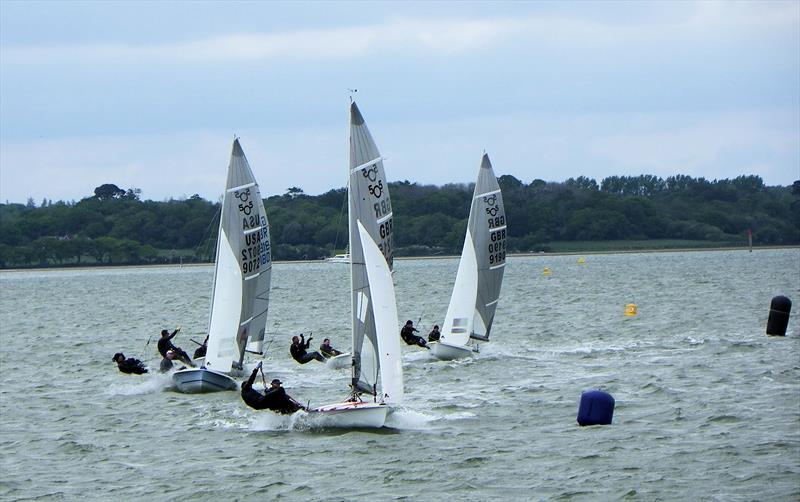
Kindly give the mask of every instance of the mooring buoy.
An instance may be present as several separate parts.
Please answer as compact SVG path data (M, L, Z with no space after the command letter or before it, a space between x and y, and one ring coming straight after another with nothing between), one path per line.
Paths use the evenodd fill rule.
M787 297L781 296L772 297L766 331L766 335L777 336L785 336L790 314L791 306L791 300Z
M612 423L615 400L609 393L599 390L591 390L582 393L577 417L577 421L580 426L599 425L608 425Z

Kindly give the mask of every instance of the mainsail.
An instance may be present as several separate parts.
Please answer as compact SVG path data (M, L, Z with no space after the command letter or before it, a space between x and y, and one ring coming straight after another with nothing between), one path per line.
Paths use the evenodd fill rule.
M393 265L392 211L387 182L381 156L358 108L353 101L350 108L350 163L348 189L349 235L351 268L353 368L352 381L354 388L375 394L379 370L378 343L375 324L374 307L364 257L364 244L362 240L368 236L381 252L390 271ZM359 232L359 222L364 229L364 233Z
M443 326L441 340L452 345L466 345L470 338L487 341L489 336L499 297L505 265L506 251L506 220L501 191L487 154L484 153L475 187L471 206L466 236L452 295Z
M271 256L269 226L259 188L237 138L233 144L221 214L215 264L214 286L208 332L209 336L205 364L207 368L227 372L240 368L246 350L260 353L263 345L269 300L272 262Z

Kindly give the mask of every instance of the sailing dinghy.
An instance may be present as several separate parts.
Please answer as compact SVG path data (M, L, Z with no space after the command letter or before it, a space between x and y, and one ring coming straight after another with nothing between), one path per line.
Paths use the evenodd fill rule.
M448 360L471 356L477 348L473 341L488 341L498 301L505 267L506 249L506 220L501 191L490 162L488 155L484 154L480 166L472 201L465 240L452 294L438 343L429 344L431 354L439 359Z
M401 403L404 391L401 352L394 287L391 273L393 262L392 210L382 158L358 108L353 101L350 108L350 161L348 191L349 237L351 284L352 344L350 395L345 401L312 409L309 414L323 417L323 425L334 427L355 427L378 428L384 425L389 407ZM372 399L362 400L361 395L371 395Z
M211 309L208 330L207 352L202 367L179 370L173 374L173 380L179 392L196 393L235 390L238 386L235 378L243 375L243 361L246 352L262 354L268 308L272 266L269 227L259 188L238 139L234 140L222 205L217 243Z

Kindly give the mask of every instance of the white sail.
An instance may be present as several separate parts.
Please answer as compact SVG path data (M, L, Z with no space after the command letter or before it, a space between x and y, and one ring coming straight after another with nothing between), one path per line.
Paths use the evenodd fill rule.
M246 347L255 352L260 352L263 344L268 307L272 264L268 223L259 188L238 140L234 141L220 219L211 312L208 332L209 336L205 364L207 368L225 372L240 368Z
M472 332L478 287L478 270L473 240L468 227L465 241L453 290L441 333L441 340L453 345L466 345Z
M392 262L392 213L387 184L381 158L357 106L351 103L350 163L348 189L352 316L352 394L347 401L315 408L309 413L320 414L324 424L337 427L383 427L390 405L398 405L403 399L403 376L394 287L391 276ZM362 400L357 394L367 392L376 396L372 402ZM378 391L379 374L381 386Z
M391 272L381 252L365 228L359 221L357 224L361 239L366 271L372 294L373 311L378 344L379 363L381 380L381 398L384 403L391 405L396 405L402 402L404 391L400 338L398 334L398 322L395 293Z
M488 340L498 301L505 267L506 247L506 221L501 191L487 154L484 153L474 191L463 250L452 295L442 330L441 341L453 345L464 345L471 339Z
M351 263L353 386L367 392L375 393L379 370L378 343L376 332L372 294L365 265L362 238L359 231L358 222L363 226L373 245L378 247L390 271L393 263L392 209L382 159L375 143L356 104L352 103L350 109L350 163L348 189L349 245Z

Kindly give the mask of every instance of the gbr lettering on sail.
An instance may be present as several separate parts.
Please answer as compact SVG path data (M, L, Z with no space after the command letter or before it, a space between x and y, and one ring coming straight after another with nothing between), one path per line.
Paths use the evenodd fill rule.
M381 250L391 270L393 263L393 216L390 199L383 179L378 176L378 166L377 163L361 170L368 191L371 197L371 205L378 228L378 233L377 246Z

